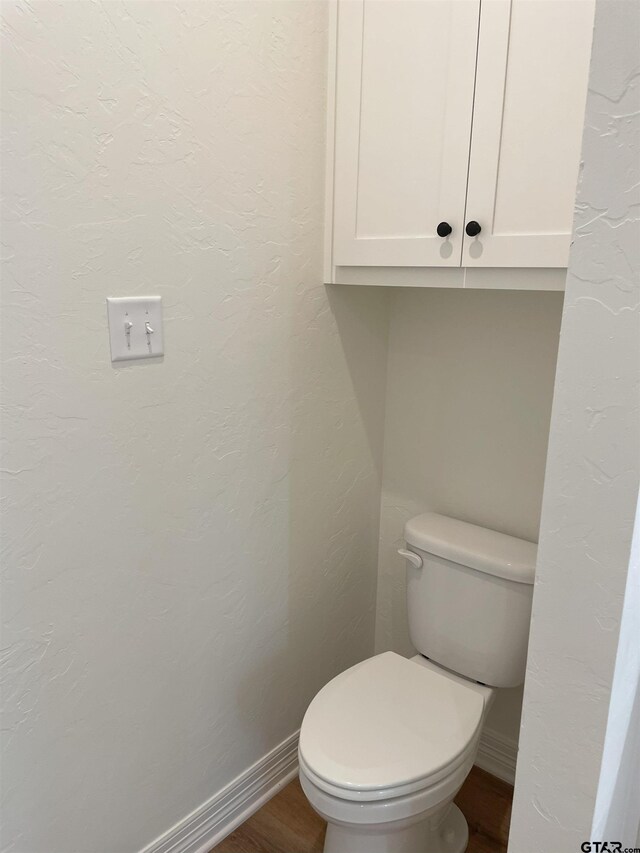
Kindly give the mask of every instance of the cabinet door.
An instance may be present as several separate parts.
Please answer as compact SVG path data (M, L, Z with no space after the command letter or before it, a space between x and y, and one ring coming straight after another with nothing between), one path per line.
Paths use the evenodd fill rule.
M466 221L477 221L483 229L476 238L465 237L462 264L466 266L556 267L567 266L581 144L594 12L593 0L482 0L475 99L466 212Z
M421 266L460 266L462 233L470 137L480 0L339 0L338 11L335 136L333 261L334 265ZM454 230L447 239L436 235L439 222L448 222Z

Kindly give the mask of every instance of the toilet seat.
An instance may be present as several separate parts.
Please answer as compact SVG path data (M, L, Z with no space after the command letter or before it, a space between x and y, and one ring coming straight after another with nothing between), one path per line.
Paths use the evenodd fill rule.
M299 778L305 794L315 810L328 822L355 825L377 825L392 824L397 826L400 821L413 821L417 816L423 818L436 811L440 811L445 803L452 800L467 776L473 764L474 754L470 753L468 759L455 771L446 777L428 787L398 796L390 796L386 799L358 801L330 794L315 784L314 780L310 778L304 765L300 763Z
M335 678L321 690L310 704L302 724L299 749L301 769L315 786L333 797L351 801L389 800L437 785L473 762L485 706L482 694L442 671L436 672L389 651L360 663Z

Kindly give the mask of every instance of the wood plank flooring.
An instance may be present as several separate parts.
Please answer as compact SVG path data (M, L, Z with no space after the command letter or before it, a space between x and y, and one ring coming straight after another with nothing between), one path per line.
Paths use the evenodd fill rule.
M215 853L322 853L326 823L311 809L297 779L292 782L215 848ZM512 787L478 768L474 767L455 801L469 822L470 838L467 853L506 853L511 810Z

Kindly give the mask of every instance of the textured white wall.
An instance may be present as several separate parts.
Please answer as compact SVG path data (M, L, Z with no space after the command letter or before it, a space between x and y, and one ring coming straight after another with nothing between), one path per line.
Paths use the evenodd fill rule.
M3 284L5 543L2 608L4 661L3 848L16 853L130 853L150 842L296 729L309 699L331 676L372 652L386 350L384 293L344 288L329 295L321 283L326 37L326 7L320 2L52 3L3 3L4 271ZM104 297L157 292L164 298L166 356L163 363L111 367Z
M412 650L407 631L404 561L395 553L403 541L403 525L409 517L429 509L531 540L537 540L548 432L562 304L562 293L407 289L394 291L390 326L376 640L377 651L390 648L408 655ZM499 693L487 726L517 741L522 692L520 688Z
M575 236L567 282L545 486L519 761L509 850L513 853L576 850L590 835L602 759L638 491L640 370L640 231L638 221L640 206L640 60L640 8L634 0L598 0L583 144L583 166L576 207Z

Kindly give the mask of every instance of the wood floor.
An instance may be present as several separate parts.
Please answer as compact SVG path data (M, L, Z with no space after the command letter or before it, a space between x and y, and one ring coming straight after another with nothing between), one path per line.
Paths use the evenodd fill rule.
M215 853L322 853L325 830L325 822L311 809L297 779L292 782L215 848ZM512 790L510 786L487 773L474 767L455 801L467 819L470 831L470 839L466 853L506 853L511 810Z

